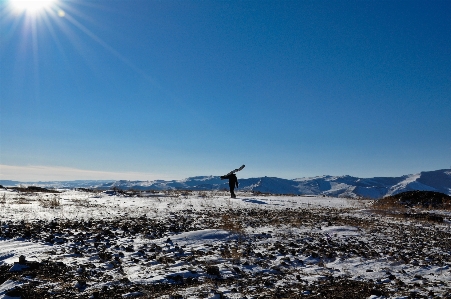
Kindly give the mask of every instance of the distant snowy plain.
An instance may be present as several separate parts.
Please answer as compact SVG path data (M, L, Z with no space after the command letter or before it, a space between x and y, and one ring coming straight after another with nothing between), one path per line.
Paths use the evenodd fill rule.
M231 199L225 191L168 191L159 193L141 192L132 196L70 190L62 190L58 194L36 193L22 193L3 189L0 193L0 212L2 237L0 241L0 266L12 273L17 273L16 278L0 282L0 298L11 299L11 290L23 288L31 284L37 285L49 294L65 296L70 293L73 298L101 298L102 293L115 293L114 298L142 297L147 298L246 298L276 297L335 298L326 291L334 289L346 295L343 285L350 283L349 290L358 295L357 289L367 288L364 295L350 298L411 298L412 294L435 298L451 296L451 242L449 213L437 211L446 217L443 223L421 222L417 220L388 217L372 212L372 201L318 196L258 196L248 192L239 192L237 199ZM20 276L22 266L17 263L21 254L29 261L43 262L47 260L64 263L68 270L60 280ZM158 294L148 288L153 285L166 286Z

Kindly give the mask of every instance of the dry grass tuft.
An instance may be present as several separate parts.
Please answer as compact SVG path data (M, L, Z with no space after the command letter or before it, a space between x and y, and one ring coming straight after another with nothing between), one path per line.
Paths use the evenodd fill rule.
M45 208L57 208L61 206L61 199L57 196L55 196L48 199L41 198L40 201L40 205Z
M19 204L30 204L31 202L31 200L24 197L20 197L18 198L16 203Z
M451 199L445 198L444 197L442 207L445 211L446 210L450 211L451 209Z
M201 191L199 193L198 191L198 196L201 198L205 199L210 198L211 198L214 196L210 193L212 192Z
M87 207L94 206L90 204L88 199L84 198L86 199L72 199L71 201L77 206L83 207Z
M221 217L220 228L236 234L240 234L240 235L244 234L244 227L242 222L240 218L236 215L232 213L230 214L223 214Z
M186 197L190 196L192 193L192 191L188 190L182 190L181 192L180 190L180 195Z
M418 199L414 197L408 198L404 197L400 197L401 193L400 195L384 197L375 201L373 207L376 211L396 213L404 213L410 209L423 210L432 210L436 209L445 210L451 210L451 197L445 195L441 198L437 198L426 200L423 198Z
M444 221L443 215L432 212L438 210L451 210L451 197L446 195L435 192L417 191L411 191L398 194L394 196L390 196L377 200L373 205L373 212L383 215L397 218L413 220L419 221L438 222L440 223Z
M378 200L373 204L373 209L377 212L381 214L397 214L404 213L407 211L407 207L405 205L401 204L397 198L391 197L386 197Z

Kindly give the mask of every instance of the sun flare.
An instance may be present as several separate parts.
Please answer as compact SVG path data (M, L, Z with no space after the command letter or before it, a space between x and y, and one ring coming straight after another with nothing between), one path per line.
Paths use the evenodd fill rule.
M13 8L16 12L24 12L32 14L35 14L41 11L49 9L56 0L9 0L10 3Z

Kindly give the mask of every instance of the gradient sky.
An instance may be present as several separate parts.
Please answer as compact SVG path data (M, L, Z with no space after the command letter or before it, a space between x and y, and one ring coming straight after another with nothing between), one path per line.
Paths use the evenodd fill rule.
M15 12L10 1L0 1L0 179L30 180L109 179L177 179L200 175L222 175L242 164L247 164L240 177L274 176L288 178L322 175L393 176L451 167L451 1L219 1L85 0L57 1L40 13Z

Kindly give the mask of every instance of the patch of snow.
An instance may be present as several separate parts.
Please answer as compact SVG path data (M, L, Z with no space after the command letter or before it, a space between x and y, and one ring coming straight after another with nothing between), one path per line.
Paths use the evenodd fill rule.
M331 236L337 237L354 236L360 235L360 229L356 227L348 226L329 226L325 227L322 227L322 231Z
M12 264L19 260L19 256L24 255L28 261L35 261L39 260L42 253L51 249L51 247L47 245L25 241L13 240L0 240L0 264Z

